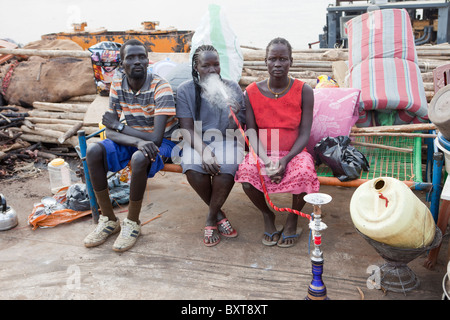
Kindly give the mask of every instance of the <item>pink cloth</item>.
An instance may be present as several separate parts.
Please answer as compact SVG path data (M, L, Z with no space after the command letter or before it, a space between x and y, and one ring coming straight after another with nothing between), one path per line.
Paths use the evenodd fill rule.
M264 165L260 159L259 160L261 171L268 193L287 193L296 194L318 192L320 187L320 184L317 177L312 156L305 150L293 158L287 165L284 177L279 184L272 183L269 178L265 173L265 169ZM239 165L239 169L235 176L235 181L242 183L246 182L251 184L256 188L262 192L263 190L260 179L260 178L253 153L248 153L243 162ZM279 156L273 155L268 155L273 161L277 160L286 155L289 151L281 151Z

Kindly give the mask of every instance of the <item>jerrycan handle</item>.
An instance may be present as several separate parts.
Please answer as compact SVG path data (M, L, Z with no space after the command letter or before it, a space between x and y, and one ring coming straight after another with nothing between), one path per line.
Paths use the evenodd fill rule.
M4 194L0 194L0 203L2 210L1 208L1 212L5 213L7 209L6 200L6 198L2 195Z

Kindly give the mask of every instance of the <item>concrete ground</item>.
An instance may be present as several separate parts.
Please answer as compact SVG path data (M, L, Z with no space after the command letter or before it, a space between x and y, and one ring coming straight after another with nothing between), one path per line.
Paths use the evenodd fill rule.
M310 257L308 253L308 220L300 217L299 224L304 229L299 241L293 248L266 247L262 245L263 225L262 217L245 195L240 185L236 184L224 207L226 214L239 233L238 238L224 239L215 247L204 247L202 240L207 208L187 183L185 176L175 173L162 173L149 181L140 221L146 221L161 214L160 218L155 219L142 227L142 233L134 247L125 253L117 253L112 250L113 238L97 248L84 248L83 239L95 227L90 215L54 228L32 230L26 221L34 206L42 197L50 195L48 174L45 168L36 177L12 181L0 181L0 191L18 214L19 224L16 228L0 232L0 299L51 300L71 299L98 300L122 299L175 300L265 300L303 300L312 279ZM419 288L405 294L371 288L367 283L371 270L385 262L356 231L350 218L349 205L354 189L324 186L319 190L332 196L332 202L323 207L323 221L329 226L323 233L323 254L325 259L323 277L330 300L441 300L443 296L442 281L446 272L448 237L444 238L437 265L432 271L422 267L426 253L409 264L420 280ZM272 200L278 207L290 207L289 195L273 195ZM115 210L121 220L126 217L126 206ZM286 216L280 212L276 220L282 223ZM310 214L313 207L306 205L303 211ZM426 194L418 192L418 196L423 200Z

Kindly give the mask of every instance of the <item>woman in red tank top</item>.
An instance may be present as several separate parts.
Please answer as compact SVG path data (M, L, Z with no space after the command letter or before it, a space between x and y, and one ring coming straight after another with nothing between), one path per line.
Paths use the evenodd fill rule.
M288 41L282 38L276 38L269 43L266 50L266 63L269 74L269 79L250 84L246 90L246 117L247 133L251 144L258 156L258 160L265 171L263 178L269 193L293 193L292 208L300 212L306 202L302 199L305 194L318 191L320 185L315 171L313 158L305 149L309 139L312 123L314 99L313 91L310 86L299 80L289 77L289 69L293 62L291 46ZM234 180L242 183L244 191L253 203L262 213L264 218L265 230L262 241L264 245L286 247L294 245L301 232L301 228L297 228L298 214L288 214L283 230L278 230L275 226L275 215L266 203L253 153L249 153L239 167Z

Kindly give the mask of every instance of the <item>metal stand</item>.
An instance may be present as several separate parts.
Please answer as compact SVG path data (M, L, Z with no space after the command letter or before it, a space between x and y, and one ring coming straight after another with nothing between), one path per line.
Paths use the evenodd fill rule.
M309 226L312 232L314 241L314 249L311 255L312 271L313 278L309 286L307 295L304 300L328 300L326 287L322 279L324 259L323 258L323 254L320 248L322 240L321 235L321 231L326 229L327 227L321 220L321 205L329 203L332 199L329 195L321 193L315 193L313 194L309 194L304 197L305 201L313 206L314 209L313 218L310 222Z
M422 254L439 246L442 240L442 232L436 225L435 230L435 236L433 242L427 246L419 248L404 248L394 247L374 240L363 234L357 229L356 230L377 252L385 261L386 263L380 267L380 284L384 289L388 291L404 293L405 296L407 292L415 289L419 286L420 282L415 273L406 265Z

